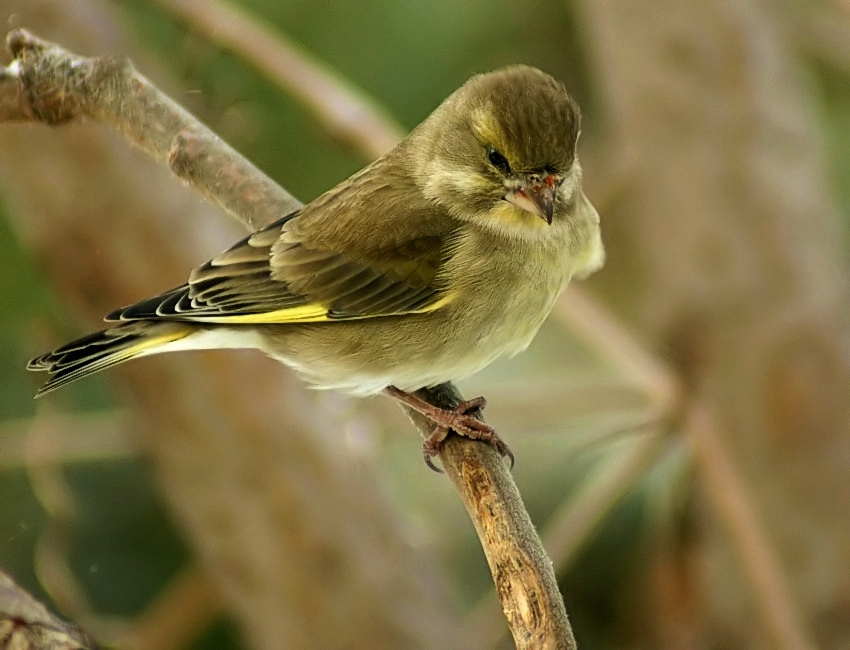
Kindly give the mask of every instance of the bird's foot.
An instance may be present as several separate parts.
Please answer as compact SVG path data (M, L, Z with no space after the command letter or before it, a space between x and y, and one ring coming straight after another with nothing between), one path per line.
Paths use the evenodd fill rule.
M503 442L492 426L474 417L473 412L483 410L486 404L484 396L461 402L453 409L439 408L412 394L391 386L384 390L388 394L423 415L437 426L423 444L423 454L426 465L434 471L441 472L434 464L432 459L439 454L450 431L454 431L457 435L489 444L503 457L509 458L511 469L514 465L514 456L507 444Z

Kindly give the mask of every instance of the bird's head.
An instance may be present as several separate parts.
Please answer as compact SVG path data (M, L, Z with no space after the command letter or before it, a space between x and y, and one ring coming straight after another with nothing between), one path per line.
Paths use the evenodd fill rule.
M514 234L523 234L546 228L559 220L567 218L581 191L581 170L576 153L580 116L578 107L561 84L547 74L529 66L511 66L472 78L442 104L417 131L416 138L425 155L420 160L418 177L427 196L442 205L458 218L476 222L485 227Z

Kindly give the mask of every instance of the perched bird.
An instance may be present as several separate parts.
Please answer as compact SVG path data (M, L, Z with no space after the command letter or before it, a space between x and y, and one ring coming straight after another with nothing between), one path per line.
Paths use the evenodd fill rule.
M132 358L179 350L219 348L258 348L294 369L315 387L363 395L386 392L427 416L437 427L423 448L429 464L449 429L470 437L485 439L509 453L492 428L468 414L485 403L481 397L452 410L438 409L411 394L419 389L468 377L502 356L513 356L527 347L570 279L597 270L604 260L598 215L582 190L582 171L576 151L580 111L561 83L535 68L517 65L472 77L391 151L302 208L256 232L193 271L186 284L107 315L112 327L77 340L30 361L28 369L51 373L38 395Z

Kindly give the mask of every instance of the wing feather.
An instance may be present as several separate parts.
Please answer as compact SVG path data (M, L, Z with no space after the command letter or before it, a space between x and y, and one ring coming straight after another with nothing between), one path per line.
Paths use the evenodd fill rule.
M356 319L428 311L439 307L451 299L440 284L438 272L448 247L444 238L430 234L390 245L385 244L351 255L344 252L323 250L307 242L287 228L287 223L299 221L295 213L248 237L193 271L187 284L109 314L107 321L168 320L244 324L303 322Z

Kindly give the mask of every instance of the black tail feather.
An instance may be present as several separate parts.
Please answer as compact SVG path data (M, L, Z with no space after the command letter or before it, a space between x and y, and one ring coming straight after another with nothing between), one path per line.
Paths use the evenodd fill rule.
M27 366L28 371L47 372L51 375L46 383L37 391L36 398L71 382L135 357L152 351L154 347L163 343L183 338L192 330L186 324L176 323L155 323L148 321L140 321L117 326L88 335L31 360Z

